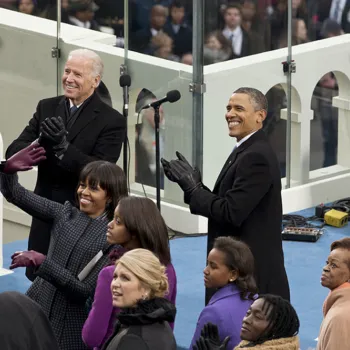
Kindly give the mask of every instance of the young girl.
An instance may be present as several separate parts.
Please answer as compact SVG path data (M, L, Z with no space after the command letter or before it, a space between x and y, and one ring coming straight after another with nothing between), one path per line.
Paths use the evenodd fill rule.
M127 197L121 199L115 211L113 220L108 224L107 239L109 243L120 245L124 249L118 251L114 258L118 259L123 252L137 248L142 248L150 250L159 258L161 263L166 267L166 272L169 282L169 291L165 297L175 305L176 295L176 274L173 266L171 262L167 227L158 209L153 201L147 198L135 197ZM110 286L113 279L114 267L114 264L104 268L99 275L93 304L88 318L85 323L83 330L83 341L91 348L99 349L112 333L114 326L116 316L120 310L117 308L113 308ZM173 323L169 324L173 329Z
M207 259L208 263L204 271L204 283L207 288L215 288L216 292L211 298L208 304L201 313L198 320L196 329L190 349L192 349L201 335L201 331L204 325L209 322L213 324L217 325L220 339L222 342L226 337L230 338L227 349L233 349L240 341L240 330L244 316L256 297L257 289L254 277L254 258L249 248L246 244L231 237L220 237L215 240L214 247L210 252Z

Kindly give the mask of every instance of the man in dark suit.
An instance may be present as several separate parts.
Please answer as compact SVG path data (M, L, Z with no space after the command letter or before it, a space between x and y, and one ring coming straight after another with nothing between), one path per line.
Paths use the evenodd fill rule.
M350 0L320 0L316 3L318 3L317 17L319 23L323 23L327 18L329 18L339 23L345 33L350 33Z
M46 150L47 159L38 166L38 174L35 193L46 198L62 203L66 201L74 201L80 170L89 162L100 159L116 163L119 157L126 130L125 118L118 112L103 102L95 91L99 84L103 73L103 62L97 54L90 50L80 49L71 52L66 63L62 80L64 95L39 101L36 112L33 117L17 139L11 143L6 152L6 159L38 139L40 143ZM50 238L51 222L46 222L33 218L29 236L28 249L47 254ZM33 281L35 277L32 269L27 269L26 274L29 279Z
M257 284L259 289L259 293L268 293L280 295L289 301L290 295L288 281L284 265L284 257L282 248L281 231L282 215L281 182L278 160L261 128L266 117L267 101L264 95L258 90L251 88L240 88L234 92L228 103L225 117L227 122L230 136L237 138L237 143L233 151L229 156L220 174L212 192L201 183L201 175L197 169L193 169L181 154L177 153L178 159L170 162L162 160L165 175L172 181L177 182L184 192L185 203L189 204L191 213L203 216L208 218L208 252L212 249L215 238L221 236L234 236L248 244L251 249L255 259ZM213 291L207 290L206 297L207 304Z
M169 9L170 14L169 21L165 24L164 28L164 32L170 36L173 40L173 52L175 56L181 57L185 54L192 53L192 31L185 21L185 10L184 3L180 0L174 0Z

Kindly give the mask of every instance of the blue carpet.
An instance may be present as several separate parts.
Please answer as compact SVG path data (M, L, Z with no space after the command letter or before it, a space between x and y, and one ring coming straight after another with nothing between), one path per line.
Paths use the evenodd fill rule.
M323 235L316 243L283 241L285 257L285 262L291 288L292 303L297 310L301 323L300 335L301 345L301 350L313 349L317 346L315 339L318 335L320 324L322 320L322 305L328 291L320 285L321 270L328 255L330 245L333 241L350 235L349 225L343 228L334 228L327 226ZM187 349L191 341L199 314L204 306L203 270L206 258L206 237L176 239L171 241L171 249L173 261L177 273L178 283L177 306L178 311L175 326L175 333L179 349ZM30 285L24 274L24 269L17 269L14 273L0 278L0 292L7 290L16 290L24 293ZM17 250L26 250L27 241L18 241L4 245L4 267L9 266L12 253ZM314 215L314 209L308 209L297 213L306 217Z

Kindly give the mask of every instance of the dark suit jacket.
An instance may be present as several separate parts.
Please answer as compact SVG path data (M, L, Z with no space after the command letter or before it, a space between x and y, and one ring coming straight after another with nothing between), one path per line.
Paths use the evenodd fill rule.
M281 180L278 160L264 133L260 130L254 134L234 151L228 158L216 182L213 192L205 188L194 192L190 201L190 207L191 213L201 215L208 218L208 253L211 249L215 238L221 236L234 236L248 244L251 249L255 259L257 282L260 293L268 293L277 294L289 300L289 287L284 265L281 235L282 213L281 188Z
M38 169L38 176L35 189L35 193L58 202L63 203L67 200L73 201L75 197L75 190L78 182L80 170L89 162L100 159L109 161L114 163L118 160L125 135L126 127L125 118L118 112L101 101L97 94L94 94L79 116L70 130L67 138L70 144L65 154L60 161L48 147L47 149L47 159L39 164ZM44 119L48 117L52 117L65 116L65 97L61 96L39 101L36 112L27 126L16 140L11 143L6 152L6 159L25 147L38 138L40 133L40 126Z
M141 53L152 54L150 44L153 36L150 27L143 29L133 33L130 33L130 50L132 50Z
M75 194L81 169L89 162L101 159L115 163L119 157L126 130L125 118L118 112L103 102L95 93L81 111L77 119L70 130L67 138L70 144L66 152L61 160L56 157L49 145L44 144L47 154L47 159L39 164L37 181L34 193L60 203L67 201L75 202ZM11 143L6 152L6 159L25 147L38 138L40 133L40 126L44 119L48 117L60 116L65 120L66 112L66 99L64 95L39 101L36 112L28 125L16 140ZM51 228L50 224L34 218L32 224L29 239L28 248L46 254L48 249ZM27 269L27 277L32 280L34 279L31 269Z
M253 53L252 40L249 34L242 28L243 36L241 53L238 55L233 54L233 58L239 58L248 56L252 54Z
M317 13L319 22L321 22L321 23L329 17L332 4L332 0L319 0L318 5L318 11ZM346 2L342 13L341 20L341 26L345 33L350 33L350 22L349 18L350 14L349 15L350 9L350 1L346 0Z
M176 55L180 57L183 55L188 53L192 53L192 31L190 27L189 27L185 24L181 24L179 31L176 34L170 21L164 26L164 32L170 36L173 40L173 51L174 55Z

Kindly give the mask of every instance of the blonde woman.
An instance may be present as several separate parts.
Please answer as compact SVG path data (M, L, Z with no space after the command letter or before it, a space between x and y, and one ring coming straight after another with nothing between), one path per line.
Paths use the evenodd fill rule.
M135 249L126 253L117 261L111 288L113 300L113 306L122 309L117 318L117 323L113 334L103 347L104 350L145 350L149 349L156 350L176 350L176 342L171 328L168 322L174 322L176 312L176 308L171 302L164 298L168 291L168 280L165 272L165 268L154 254L148 250L144 249Z

